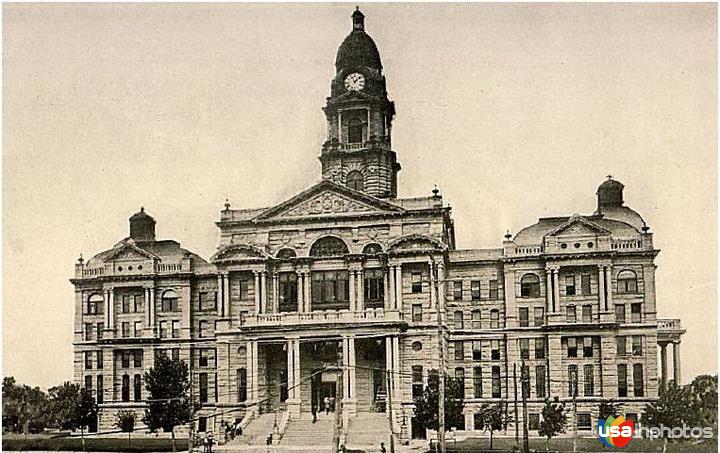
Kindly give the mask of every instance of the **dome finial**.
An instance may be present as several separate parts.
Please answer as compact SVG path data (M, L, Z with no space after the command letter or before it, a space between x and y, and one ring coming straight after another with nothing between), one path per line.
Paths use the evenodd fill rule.
M356 10L354 11L352 15L353 23L353 31L364 31L364 14L359 10L359 6L356 6Z

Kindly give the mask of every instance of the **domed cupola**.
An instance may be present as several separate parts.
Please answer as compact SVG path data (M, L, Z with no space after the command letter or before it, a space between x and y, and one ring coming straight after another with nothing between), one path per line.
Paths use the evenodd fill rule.
M130 238L137 242L146 242L155 241L155 227L156 223L154 219L145 212L143 207L141 207L139 212L130 217L129 221L130 231Z
M603 207L617 207L622 206L624 202L623 197L623 193L624 185L608 176L608 179L599 186L596 193L598 200L598 210L601 211Z
M364 14L357 8L352 15L353 25L353 30L345 39L339 47L335 64L337 73L347 68L364 67L376 70L379 72L383 71L379 52L376 45L372 39L364 30Z

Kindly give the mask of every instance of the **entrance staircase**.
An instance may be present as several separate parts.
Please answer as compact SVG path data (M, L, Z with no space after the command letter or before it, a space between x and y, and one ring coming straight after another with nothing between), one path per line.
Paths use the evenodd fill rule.
M358 449L368 451L379 451L380 443L384 441L386 449L389 451L390 438L391 434L388 418L386 413L372 412L358 412L356 416L350 419L346 437L346 445L347 449Z
M307 450L320 453L331 451L333 442L333 427L335 418L335 414L318 414L316 423L312 423L312 415L303 413L301 418L290 420L282 438L279 443L280 449L284 451L287 449Z
M276 418L274 413L270 413L268 414L261 414L252 419L243 431L242 435L234 438L234 439L226 444L228 447L251 446L265 446L268 434L273 432ZM280 414L278 414L278 421L280 418Z

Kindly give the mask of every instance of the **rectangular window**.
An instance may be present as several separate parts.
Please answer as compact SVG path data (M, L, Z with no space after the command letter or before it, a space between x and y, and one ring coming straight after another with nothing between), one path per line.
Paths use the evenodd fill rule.
M460 330L464 329L464 321L463 312L461 311L455 311L454 314L454 327L456 330Z
M133 310L135 313L139 313L143 311L143 296L138 295L134 295L133 297L132 295L133 303Z
M198 367L215 367L214 359L215 359L214 349L198 349Z
M280 312L294 312L298 311L298 293L297 274L294 272L283 272L278 274L278 293L279 299L278 308Z
M546 395L546 369L544 365L538 365L535 367L536 387L536 398L544 398Z
M455 379L459 381L459 386L462 390L462 396L464 399L465 395L465 380L464 369L460 367L459 367L455 369Z
M422 293L423 288L422 281L422 273L420 272L413 272L411 275L412 281L412 285L411 289L412 293Z
M247 400L247 373L245 368L241 368L237 370L237 402L243 402Z
M245 300L249 299L249 295L250 279L246 277L243 277L237 280L238 288L238 292L240 300Z
M161 311L165 312L178 311L178 299L176 295L173 290L168 290L162 295L161 302Z
M212 311L216 310L217 304L217 298L215 292L199 292L199 311Z
M582 322L585 323L591 323L592 321L592 305L583 305L582 308Z
M490 328L499 328L499 311L494 309L490 311Z
M592 430L591 413L577 413L577 424L578 430L587 431Z
M578 374L578 370L577 365L568 365L568 397L577 396Z
M477 366L473 368L473 394L474 398L483 398L482 391L482 371L481 367Z
M121 398L123 402L129 402L130 400L130 376L126 374L122 376Z
M519 308L519 326L522 327L528 327L529 325L529 308L527 307L523 307Z
M591 337L584 337L583 340L583 357L585 358L589 358L593 357L593 338Z
M206 338L210 336L211 336L210 333L209 322L205 320L200 320L198 324L198 338Z
M96 352L96 369L101 370L99 369L103 369L103 351L101 350L97 351Z
M500 398L501 396L500 366L492 366L492 398Z
M636 335L632 336L632 355L637 356L642 356L643 352L643 338L644 337Z
M615 307L615 317L617 322L620 323L625 323L626 321L626 317L625 312L626 314L625 305L623 304L616 304Z
M200 403L208 403L208 373L199 373L199 399Z
M140 321L135 321L133 325L133 336L137 338L142 336L142 322Z
M627 344L626 337L622 336L618 336L617 338L616 336L616 355L621 356L625 356L627 353Z
M491 359L494 360L500 360L500 345L499 340L491 340Z
M103 337L104 323L102 322L96 324L97 339L99 340L103 339Z
M366 308L382 308L384 305L384 293L385 289L384 284L384 271L380 269L372 269L364 271L364 300Z
M130 366L130 351L122 351L120 355L121 357L121 368L129 368Z
M179 338L179 321L177 320L172 320L171 323L171 334L172 338Z
M633 377L634 397L644 397L644 388L643 365L641 364L633 364Z
M89 341L93 339L93 325L90 323L86 323L85 325L84 323L85 339L87 341Z
M97 404L102 404L104 400L104 388L103 375L98 375L96 379L97 381L97 396L96 400Z
M471 281L471 299L474 300L480 300L481 298L481 282L478 280L475 280Z
M416 366L412 366L412 395L413 399L417 398L422 397L424 387L423 386L423 367L419 365L414 365Z
M519 339L520 357L527 360L530 358L530 340L526 338L521 338L523 339Z
M84 380L85 382L85 390L89 392L90 393L92 393L93 381L93 376L91 375L86 375Z
M159 323L159 334L160 338L167 338L168 336L168 321L162 319Z
M489 299L491 300L495 300L499 299L498 284L498 280L490 280L489 283Z
M566 322L569 323L576 323L577 321L576 308L574 305L571 305L566 307Z
M463 299L463 282L461 281L454 281L453 284L453 300L458 301L464 300Z
M575 280L575 276L573 275L566 275L565 278L565 285L566 295L568 296L572 296L576 294Z
M521 387L522 395L526 398L530 398L530 375L529 366L521 366Z
M455 360L460 361L464 360L464 342L462 341L455 341L453 342L454 348L454 356Z
M631 322L633 323L637 323L641 322L641 316L642 304L638 303L634 303L632 304L631 305Z
M421 322L423 319L422 308L422 304L413 304L412 307L412 321L415 322Z
M528 414L528 429L532 431L538 431L540 428L540 415L536 413L532 413Z
M581 275L581 291L583 295L590 295L591 293L591 278L589 274L585 274Z
M85 369L90 370L93 368L92 352L88 351L87 350L84 354Z
M627 364L617 364L618 390L618 397L627 397L628 392L627 383Z
M122 300L121 307L122 313L130 313L131 307L131 296L129 295L122 295Z
M130 323L128 322L122 322L121 326L122 330L122 337L125 338L129 338L130 336Z
M475 329L481 329L481 311L479 310L475 310L471 312L472 318L472 328Z
M587 364L583 366L584 378L584 396L594 396L594 368L592 364Z
M132 352L133 358L133 367L138 368L142 367L143 354L141 350L136 350Z
M577 357L577 339L573 337L569 337L567 340L567 354L568 358L573 358Z
M482 360L482 341L480 340L473 340L472 343L472 350L473 360Z
M349 309L349 279L347 271L337 270L332 271L318 271L312 272L312 310L339 309Z
M533 341L535 341L535 358L538 359L544 359L545 357L545 342L544 338L537 338Z
M134 401L139 401L142 399L141 396L141 375L139 374L135 374L134 376L133 389L134 396Z
M534 310L534 326L539 327L543 325L544 325L544 307L535 307Z

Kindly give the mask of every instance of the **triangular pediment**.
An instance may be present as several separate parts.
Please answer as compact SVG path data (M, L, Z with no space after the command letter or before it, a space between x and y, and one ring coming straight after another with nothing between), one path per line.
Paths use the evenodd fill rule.
M104 261L129 261L136 260L159 259L159 257L129 242L127 242L117 247L113 251L103 258Z
M265 211L254 219L256 221L278 219L334 216L391 213L404 212L404 209L398 206L344 186L325 180L282 203Z
M554 229L547 234L549 236L576 236L580 237L585 236L610 235L610 231L580 215L576 214L565 222Z

